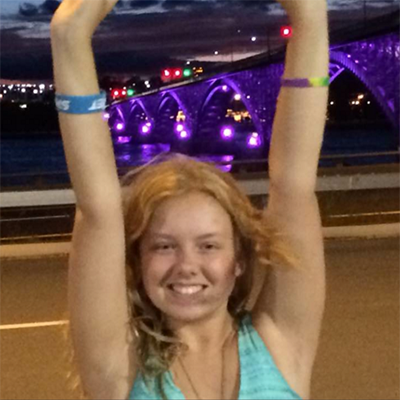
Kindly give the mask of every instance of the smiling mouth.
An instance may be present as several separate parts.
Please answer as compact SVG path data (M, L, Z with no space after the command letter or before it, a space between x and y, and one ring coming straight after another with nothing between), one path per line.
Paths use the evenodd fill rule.
M184 295L192 295L198 293L203 290L208 286L206 285L185 285L171 284L167 286L171 291Z

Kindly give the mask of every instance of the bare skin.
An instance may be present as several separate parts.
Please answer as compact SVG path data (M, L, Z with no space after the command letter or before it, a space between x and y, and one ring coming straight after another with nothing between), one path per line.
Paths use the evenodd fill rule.
M141 243L142 274L146 291L152 301L165 315L167 324L189 348L171 367L174 381L187 398L197 398L198 393L203 399L224 398L235 398L239 389L239 362L237 340L233 319L227 309L229 297L234 287L236 279L241 273L240 265L235 260L233 229L230 217L217 201L211 197L200 192L195 192L166 200L157 209L152 218ZM199 295L179 294L171 290L170 284L179 282L187 288L194 284L206 285L205 289L200 289ZM221 393L221 381L226 382Z
M69 302L72 332L82 380L91 398L127 398L136 375L136 369L133 348L126 352L127 323L129 316L126 297L124 225L119 184L108 126L102 119L100 114L70 115L60 113L59 118L62 137L72 184L77 200L77 217L75 221L69 272ZM315 194L316 171L323 134L328 88L301 89L283 88L278 99L269 158L270 190L265 220L280 228L296 251L304 272L275 270L272 288L264 284L252 314L254 325L270 351L278 367L292 388L304 399L309 398L312 369L317 349L323 311L325 291L323 244L319 212ZM224 257L214 255L207 264L194 232L187 232L182 226L174 232L175 247L171 257L162 258L162 270L160 275L153 270L156 255L143 252L145 262L153 272L147 276L147 289L154 302L164 309L170 323L192 350L186 360L194 378L201 382L207 373L209 384L201 398L219 398L221 377L212 372L221 370L221 360L212 353L211 348L220 349L231 322L226 311L226 302L238 271L234 262L232 241L228 240L231 231L225 214L205 200L193 197L188 204L169 203L160 213L157 227L174 228L168 219L170 210L176 210L176 219L184 211L184 221L192 223L194 205L215 216L224 227ZM99 89L91 43L93 33L119 0L64 0L51 21L51 34L55 81L58 93L81 96L98 93ZM280 0L294 28L294 34L288 45L285 66L286 79L327 76L329 59L326 0ZM195 317L178 313L177 301L168 296L165 284L184 277L195 277L208 287L207 301L192 304L190 309L196 312ZM227 349L227 356L234 368L226 371L226 378L231 385L224 396L237 398L236 376L238 367L237 348L233 339ZM177 373L177 383L187 398L195 398L179 367L173 365L172 370ZM196 360L202 361L204 368L196 369ZM195 225L200 231L200 218ZM212 320L214 332L210 334Z

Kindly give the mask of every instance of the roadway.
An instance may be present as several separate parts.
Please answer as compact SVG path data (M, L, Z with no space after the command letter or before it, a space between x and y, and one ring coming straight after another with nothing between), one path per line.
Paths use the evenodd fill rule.
M312 399L399 399L399 394L399 218L400 211L399 188L383 188L362 190L332 190L317 192L325 238L325 248L327 272L327 301L320 346L315 365L312 386ZM1 208L1 242L0 250L1 350L0 399L76 399L78 394L71 389L71 379L66 378L71 369L67 359L69 346L66 337L68 326L67 299L68 251L74 216L74 204L47 206L11 207ZM258 208L266 205L267 195L249 196ZM381 183L383 175L377 177L373 185ZM356 182L358 178L355 174L351 182Z
M327 273L327 301L319 351L315 365L312 383L312 399L399 399L399 237L375 239L330 239L325 241ZM71 380L67 378L71 369L67 360L68 342L65 335L68 327L67 300L67 255L60 254L53 256L3 258L0 269L1 275L1 368L0 383L2 399L78 399L77 393L70 388Z

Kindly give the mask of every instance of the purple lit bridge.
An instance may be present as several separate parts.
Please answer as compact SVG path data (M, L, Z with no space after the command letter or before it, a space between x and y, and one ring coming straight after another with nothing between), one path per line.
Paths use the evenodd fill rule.
M190 154L195 152L199 154L205 153L210 146L221 147L227 152L234 143L259 156L261 149L268 151L271 138L273 120L276 109L277 98L280 90L280 79L284 71L283 63L272 63L266 59L265 65L251 66L239 71L219 73L211 78L189 82L183 82L110 105L105 114L113 135L118 142L130 141L133 137L137 143L168 143L176 150L184 149ZM354 42L338 45L332 45L330 51L330 78L331 84L344 71L349 71L365 85L377 101L388 120L395 128L399 127L399 64L400 53L399 34L393 33ZM241 114L241 124L234 124L237 120L232 105L240 101L248 113Z

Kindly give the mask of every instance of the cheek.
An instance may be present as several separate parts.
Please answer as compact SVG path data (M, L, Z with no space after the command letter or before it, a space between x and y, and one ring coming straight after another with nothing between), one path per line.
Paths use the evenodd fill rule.
M168 270L168 264L158 259L156 260L148 258L143 260L142 265L142 275L143 283L147 291L152 290L150 289L162 285L164 279Z
M221 260L221 261L217 267L211 269L213 276L221 282L225 284L225 286L231 286L234 282L238 276L237 271L236 262L232 262L228 264L226 264L226 260Z

